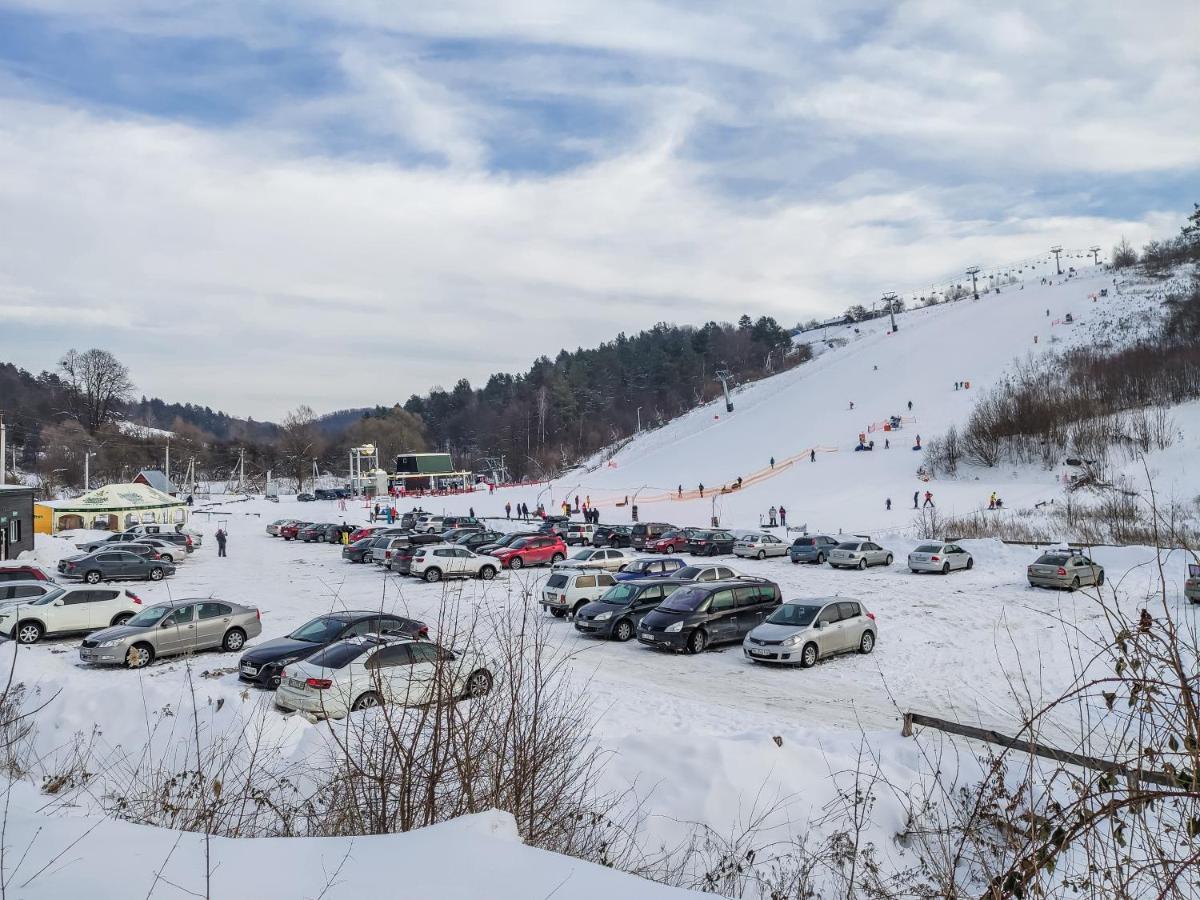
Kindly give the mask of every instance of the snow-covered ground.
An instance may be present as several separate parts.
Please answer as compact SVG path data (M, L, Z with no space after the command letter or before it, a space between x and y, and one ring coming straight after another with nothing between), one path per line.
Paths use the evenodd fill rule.
M865 744L897 785L918 780L924 767L913 742L898 735L901 714L912 709L1005 728L1019 718L1021 707L1054 695L1090 663L1089 638L1107 627L1093 596L1030 590L1023 572L1038 550L991 541L965 542L977 560L974 570L943 577L911 575L902 564L912 546L912 494L931 490L940 510L961 513L981 508L995 489L1011 511L1060 495L1059 471L998 469L948 482L918 480L915 435L928 439L966 418L973 399L1020 357L1087 341L1128 339L1157 315L1157 287L1125 285L1116 296L1111 275L1098 272L1046 285L1007 286L1002 294L904 313L894 334L883 319L842 331L847 343L794 370L737 391L732 415L716 403L638 437L607 463L547 485L422 501L429 510L504 518L504 503L553 504L576 494L599 505L605 522L629 522L625 497L637 498L641 519L701 525L715 514L727 528L753 528L770 505L787 507L789 521L815 530L868 532L895 553L896 566L859 573L792 565L786 560L734 562L735 569L777 580L786 598L836 596L859 598L878 617L879 643L872 656L843 656L803 671L748 664L736 645L691 657L579 638L566 620L551 623L556 645L571 651L572 689L587 693L596 745L611 753L602 786L617 792L633 787L653 814L646 827L650 841L673 842L694 821L725 831L757 804L780 802L779 828L797 834L833 800ZM264 533L269 520L286 517L366 523L367 505L285 500L216 503L193 520L210 538L172 580L137 588L146 600L212 595L261 607L265 639L286 633L316 614L335 608L384 608L435 622L448 601L496 611L534 604L546 570L507 573L491 584L431 585L341 561L338 546L286 543ZM85 669L78 664L75 639L20 649L16 676L53 701L35 739L48 769L66 753L76 735L87 735L105 752L184 739L168 728L151 733L147 722L189 704L185 660L166 660L140 672ZM267 696L238 684L234 656L212 653L191 663L215 735L265 725L282 751L301 757L322 739L324 726L274 712ZM1097 547L1093 554L1131 608L1157 588L1154 550ZM1155 471L1175 482L1199 447L1195 404L1177 411L1182 440L1154 460ZM897 854L890 837L903 827L904 805L894 796L878 806L870 839ZM1181 596L1184 561L1177 552L1167 557L1167 602L1182 621L1197 617ZM901 432L873 431L874 452L853 453L858 434L894 414L907 419ZM40 539L36 557L51 565L72 547L66 540ZM211 534L220 526L230 534L228 558L218 558ZM747 486L712 499L712 492L742 475ZM690 496L702 481L707 495Z

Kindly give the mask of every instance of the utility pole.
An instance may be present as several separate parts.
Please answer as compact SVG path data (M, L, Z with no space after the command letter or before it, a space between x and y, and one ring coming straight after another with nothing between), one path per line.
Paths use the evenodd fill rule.
M85 494L90 488L90 458L95 454L91 451L85 450L85 479L84 488Z
M640 414L643 407L637 407L637 433L641 434L640 433L642 429L641 422L641 418Z
M1099 261L1098 256L1101 248L1098 246L1094 246L1089 249L1088 253L1093 256L1095 265L1099 265Z
M972 266L966 270L966 274L972 278L973 292L973 298L978 301L979 297L977 287L977 277L980 270L978 266Z
M166 442L165 461L165 477L169 487L170 477L170 438L168 437Z
M240 448L239 451L239 480L238 478L239 491L243 493L245 492L244 481L244 448Z
M1050 252L1054 254L1056 261L1057 274L1060 276L1063 274L1060 261L1060 255L1062 251L1061 245L1055 245L1050 248Z
M896 333L897 329L894 313L894 302L897 298L896 292L888 292L883 296L882 300L888 304L888 308L890 320L891 331Z
M6 484L6 426L3 420L3 413L0 411L0 485Z

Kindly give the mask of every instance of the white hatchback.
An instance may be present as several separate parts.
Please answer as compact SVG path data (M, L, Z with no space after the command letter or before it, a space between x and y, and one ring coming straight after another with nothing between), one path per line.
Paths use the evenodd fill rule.
M10 604L0 608L0 630L22 644L35 644L45 636L85 633L123 624L143 609L141 599L131 591L115 587L96 585L60 586L32 602Z
M323 718L343 718L351 712L368 709L383 704L413 706L484 696L492 689L493 675L482 659L470 653L457 653L427 641L370 634L334 643L299 662L288 664L283 670L275 698L276 707Z

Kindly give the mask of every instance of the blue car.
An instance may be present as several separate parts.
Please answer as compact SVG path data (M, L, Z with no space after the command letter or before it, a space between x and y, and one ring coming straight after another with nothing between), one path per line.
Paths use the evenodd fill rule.
M618 582L634 579L665 577L669 577L687 564L684 560L676 557L653 557L651 558L639 558L627 565L624 570L614 575Z
M840 543L834 538L821 534L815 535L806 535L796 538L789 548L789 555L793 564L807 563L824 564L828 558L830 551Z

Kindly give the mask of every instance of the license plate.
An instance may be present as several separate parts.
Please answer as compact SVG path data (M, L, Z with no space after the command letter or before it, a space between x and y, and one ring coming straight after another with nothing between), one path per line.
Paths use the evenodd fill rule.
M81 650L80 655L82 659L90 659L95 655L93 651L87 650Z
M300 679L290 677L286 679L286 681L289 687L300 689L307 687L304 681Z
M772 655L769 652L761 650L749 650L750 656L761 657L768 657Z
M244 665L240 667L240 671L244 674L251 675L257 674L257 668L248 665Z

